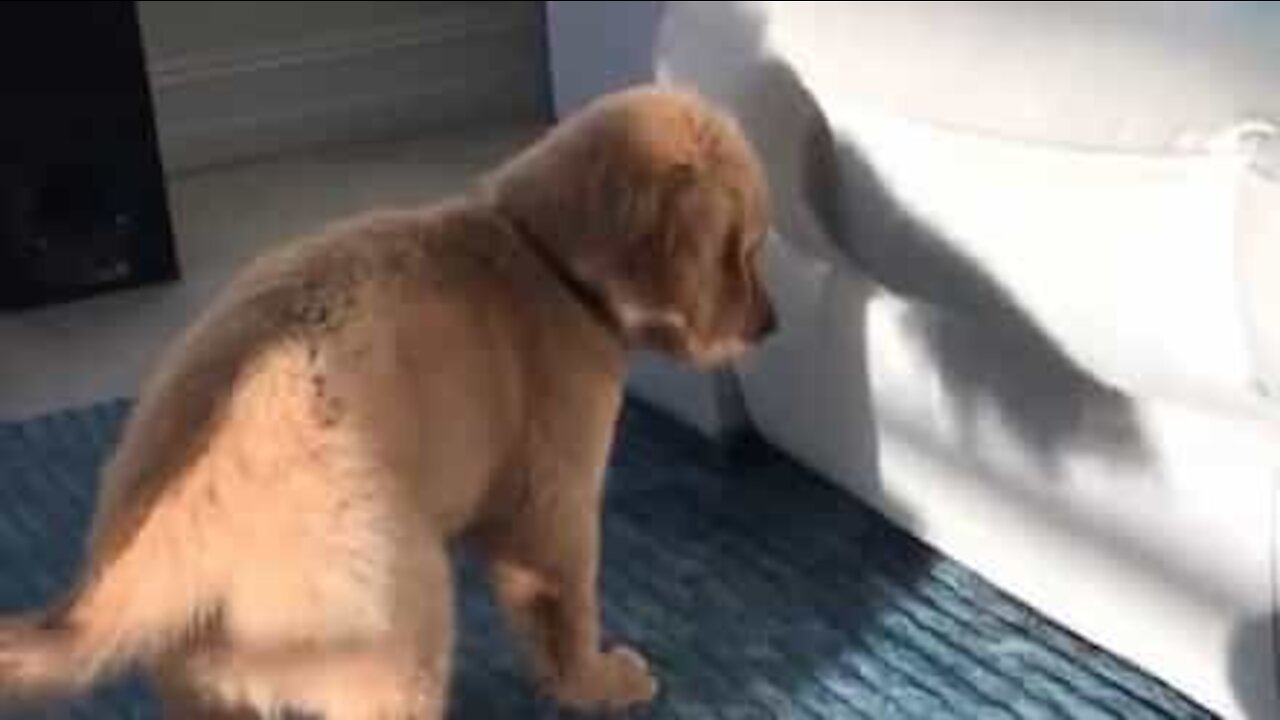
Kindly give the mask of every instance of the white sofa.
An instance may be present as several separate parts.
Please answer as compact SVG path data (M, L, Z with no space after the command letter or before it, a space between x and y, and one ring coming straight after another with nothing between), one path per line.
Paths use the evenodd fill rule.
M783 331L734 372L744 408L735 410L725 377L706 379L650 367L636 381L642 391L709 429L743 412L763 435L929 542L1072 630L1143 667L1226 718L1280 718L1277 606L1280 545L1280 3L1222 2L1016 3L676 3L667 3L655 56L661 81L696 87L737 114L765 157L778 208L768 272Z

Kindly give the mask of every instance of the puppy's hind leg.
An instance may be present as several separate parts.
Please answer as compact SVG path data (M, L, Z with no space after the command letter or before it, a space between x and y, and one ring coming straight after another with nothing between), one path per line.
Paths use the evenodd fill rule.
M260 717L258 713L249 708L232 709L220 707L210 702L209 698L203 697L178 672L159 672L154 679L154 688L160 702L161 716L167 720L256 720Z
M315 712L327 720L443 720L445 713L445 682L418 660L406 655L405 648L390 644L384 646L353 650L338 650L309 659L298 666L298 680L308 685L298 709Z
M444 548L437 542L415 544L397 564L396 587L388 628L368 636L318 635L308 642L252 647L236 646L210 651L193 660L191 668L198 683L209 688L229 706L252 706L268 717L285 709L330 720L440 720L446 711L453 633L452 573Z

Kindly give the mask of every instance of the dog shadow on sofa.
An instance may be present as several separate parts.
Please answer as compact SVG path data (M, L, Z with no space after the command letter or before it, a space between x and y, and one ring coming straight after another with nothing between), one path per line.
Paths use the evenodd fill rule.
M690 46L660 51L659 68L699 67L699 90L733 107L760 154L770 180L775 226L790 249L830 264L873 287L886 288L913 305L905 329L935 360L951 398L962 441L972 441L965 451L975 451L979 426L999 428L1035 465L1036 474L1049 481L1064 478L1063 459L1083 455L1130 470L1151 465L1151 453L1130 399L1075 363L996 278L962 251L962 245L921 219L891 191L853 139L833 133L822 108L794 68L771 57L761 44L760 30L745 22L737 35L726 39L723 27L707 34L720 44L713 50ZM680 17L691 37L697 35L699 14L686 9ZM850 368L850 382L865 382L866 368ZM716 63L733 64L733 69L715 67Z
M886 418L873 412L869 356L853 357L839 378L853 386L840 401L863 399L862 413L874 426L866 470L847 469L871 496L886 497L873 438L890 434L924 454L986 479L1048 524L1124 558L1136 567L1202 594L1206 603L1221 600L1199 582L1056 501L1054 487L1071 482L1072 463L1081 459L1111 470L1114 483L1159 482L1161 470L1132 399L1081 367L994 276L962 251L961 245L919 217L890 189L852 138L837 136L827 124L822 109L790 65L774 61L755 29L743 28L740 37L723 40L723 27L704 34L721 44L709 50L691 42L671 64L680 67L699 68L698 88L739 111L741 123L757 144L774 187L775 225L789 250L807 254L851 277L845 318L853 327L835 329L859 340L866 336L869 306L883 289L903 300L902 334L930 359L949 395L956 433L942 443L930 428L911 427L908 418ZM1018 463L986 456L993 431L1004 449L1014 447ZM810 342L803 357L791 359L798 368L827 362ZM700 37L697 13L688 10L680 16L689 37ZM1237 692L1252 706L1246 681ZM733 63L737 68L705 68L708 63ZM807 388L790 389L802 404ZM782 334L794 331L783 316ZM1087 291L1088 278L1081 278L1081 291ZM821 657L810 660L819 669Z
M995 278L960 249L961 245L917 216L893 194L853 140L834 136L824 125L809 138L805 180L810 198L832 241L852 268L906 300L911 306L902 322L905 330L935 362L949 397L965 453L979 455L977 432L994 428L1013 438L1018 449L1035 463L1038 476L1050 481L1064 478L1063 460L1071 456L1086 456L1134 470L1153 469L1153 456L1130 398L1079 366Z
M809 136L803 172L805 193L828 238L852 271L906 299L911 306L902 320L909 336L933 359L956 411L958 447L941 447L936 438L899 422L892 430L942 460L988 478L1050 523L1075 533L1213 603L1233 601L1173 566L1061 507L1023 478L1011 477L1009 467L984 460L977 427L995 417L1039 470L1035 476L1046 482L1067 481L1067 459L1086 457L1114 469L1115 482L1158 481L1161 471L1132 399L1081 368L984 268L961 252L958 244L912 213L891 191L853 140L837 137L824 122ZM1234 693L1248 720L1271 718L1280 699L1280 621L1274 613L1242 624L1232 635L1229 675ZM882 427L895 421L877 417Z

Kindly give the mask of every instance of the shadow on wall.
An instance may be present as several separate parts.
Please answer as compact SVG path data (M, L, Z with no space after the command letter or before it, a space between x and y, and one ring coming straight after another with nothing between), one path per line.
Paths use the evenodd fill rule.
M656 0L615 0L608 2L578 1L572 2L545 2L547 31L549 43L549 70L552 77L554 116L563 118L600 94L632 84L651 80L654 37L664 9L664 3Z
M1229 669L1231 682L1237 698L1245 713L1246 720L1274 720L1280 705L1280 613L1275 612L1256 618L1236 628L1232 640L1231 665ZM1264 658L1270 658L1270 663L1265 662Z

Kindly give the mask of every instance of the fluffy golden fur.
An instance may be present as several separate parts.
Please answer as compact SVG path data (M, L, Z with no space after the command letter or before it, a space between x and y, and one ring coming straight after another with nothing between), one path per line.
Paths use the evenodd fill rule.
M260 717L295 710L334 719L441 718L447 699L453 619L448 554L454 542L467 542L488 561L495 591L547 692L572 707L616 708L650 700L658 686L635 650L600 647L596 590L602 482L630 350L659 349L704 366L728 361L769 331L774 319L754 261L767 223L766 188L752 151L734 124L691 94L639 87L604 98L559 125L464 196L428 208L372 212L285 247L250 264L165 356L139 398L105 476L82 578L56 607L0 625L0 694L25 699L75 692L128 669L150 672L172 717Z

